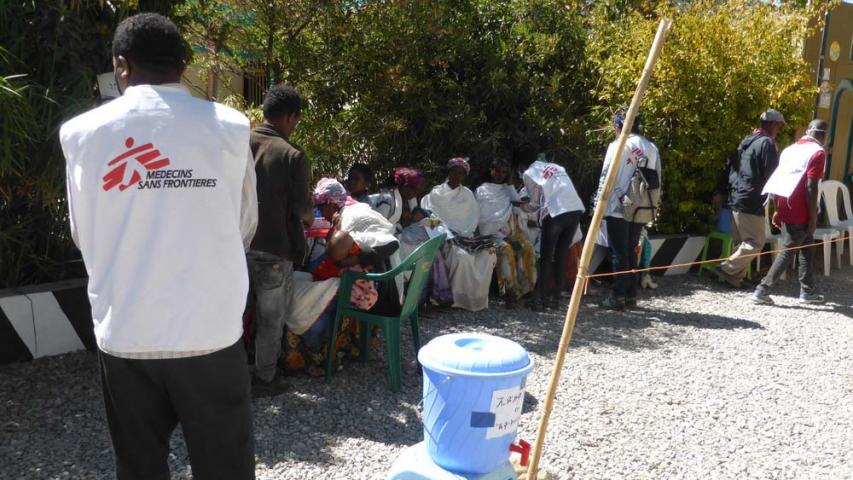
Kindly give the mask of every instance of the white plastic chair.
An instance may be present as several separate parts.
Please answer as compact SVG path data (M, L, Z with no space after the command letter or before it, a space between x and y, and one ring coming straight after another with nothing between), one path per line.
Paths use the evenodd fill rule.
M825 277L830 275L831 258L832 254L832 245L831 241L840 237L841 233L834 228L817 228L814 234L814 238L823 242L824 271ZM839 269L841 268L841 253L844 245L839 245L836 251L837 264Z
M849 246L850 265L853 265L853 210L851 206L850 193L847 187L841 182L834 180L824 180L820 185L820 193L825 205L830 226L841 234L847 233ZM838 208L838 192L842 191L842 207L845 211L846 220L840 220ZM842 241L837 244L839 259L844 247L844 242Z

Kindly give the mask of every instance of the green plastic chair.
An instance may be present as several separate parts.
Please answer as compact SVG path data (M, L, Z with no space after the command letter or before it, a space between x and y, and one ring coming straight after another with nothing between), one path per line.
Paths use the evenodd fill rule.
M719 267L719 265L723 260L731 255L733 246L733 239L732 235L718 231L712 231L705 239L701 260L706 261L710 244L713 239L721 242L721 248L720 261L716 263L702 263L699 268L698 276L702 276L703 270L712 270ZM746 266L746 277L751 279L751 263Z
M420 348L418 325L418 308L423 291L426 285L436 252L446 241L446 235L440 235L422 244L395 268L385 273L377 274L347 271L341 276L336 315L328 339L326 374L326 382L330 381L334 370L335 350L336 341L341 320L346 316L360 321L361 361L366 362L368 355L368 342L372 325L381 328L384 332L389 368L391 390L398 393L401 388L400 326L407 319L410 323L416 353ZM396 318L378 315L354 308L350 302L352 286L356 280L383 281L392 279L407 272L412 272L407 286L400 315Z

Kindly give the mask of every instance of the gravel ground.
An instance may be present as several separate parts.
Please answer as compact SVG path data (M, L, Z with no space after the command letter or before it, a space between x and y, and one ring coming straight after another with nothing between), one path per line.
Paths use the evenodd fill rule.
M827 279L818 277L830 302L821 306L802 306L795 301L796 288L790 280L776 290L777 307L757 306L748 303L745 292L736 292L692 276L662 278L661 287L632 313L607 313L591 307L605 289L593 287L581 313L553 413L542 467L557 478L828 478L853 478L853 307L853 269L847 266ZM380 357L364 365L349 365L328 385L319 380L295 378L295 393L254 401L258 472L260 479L381 479L403 447L422 440L418 406L422 383L414 367L410 338L404 335L404 393L394 395L387 389L386 367ZM94 355L77 353L0 368L0 479L111 478L112 455L104 420ZM530 377L519 437L532 441L562 325L562 315L493 308L481 313L454 312L421 321L427 338L450 332L476 330L519 340L534 356L537 364ZM173 438L172 468L176 478L190 477L186 450L179 432Z

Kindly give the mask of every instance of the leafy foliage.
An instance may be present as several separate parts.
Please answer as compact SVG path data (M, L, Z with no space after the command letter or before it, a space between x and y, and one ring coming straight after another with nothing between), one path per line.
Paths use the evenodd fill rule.
M67 3L12 1L0 3L0 44L5 48L0 53L0 141L0 287L57 280L69 276L80 276L83 272L82 263L69 238L65 205L65 167L58 141L58 130L63 120L96 104L95 75L110 70L109 39L122 12L93 0Z
M674 17L674 26L642 107L646 133L661 148L664 170L664 207L659 228L668 233L704 231L713 212L710 201L715 185L715 177L741 139L757 126L760 113L769 107L782 111L790 125L776 143L783 147L797 128L802 128L807 120L815 90L802 54L801 42L808 34L809 11L748 0L699 0L682 9L661 11ZM599 125L606 125L613 112L629 102L648 48L655 34L657 20L632 12L613 21L606 21L600 16L593 16L588 45L589 58L601 80L594 89L593 117ZM591 140L597 143L613 140L606 135L596 133Z
M610 115L628 102L660 14L674 15L676 24L642 109L648 136L660 146L664 165L665 206L661 231L701 233L707 227L714 176L726 155L755 124L759 113L769 105L782 110L793 127L803 125L814 97L799 43L807 34L808 20L832 2L766 2L755 0L439 0L424 2L404 0L37 0L9 0L0 4L0 130L0 288L82 275L82 264L68 237L64 201L64 164L56 137L61 121L97 104L95 75L110 70L110 37L119 20L136 11L171 12L198 53L194 60L209 79L228 72L249 72L263 83L288 82L299 88L308 103L294 140L308 151L317 175L341 175L353 161L369 162L381 178L399 164L421 167L437 182L443 178L445 161L453 155L470 156L474 167L471 183L476 184L494 158L510 159L523 144L533 145L567 167L584 199L594 192L606 143L611 142ZM258 106L234 96L221 100L247 112L255 122L261 121Z

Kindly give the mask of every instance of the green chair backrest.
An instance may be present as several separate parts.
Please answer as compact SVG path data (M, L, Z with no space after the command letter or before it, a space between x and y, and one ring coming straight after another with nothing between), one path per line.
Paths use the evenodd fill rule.
M420 246L405 259L401 263L400 267L405 271L412 271L409 281L401 311L401 318L406 318L411 316L415 312L418 307L423 290L427 283L435 255L437 251L446 241L446 235L442 234L429 240Z

